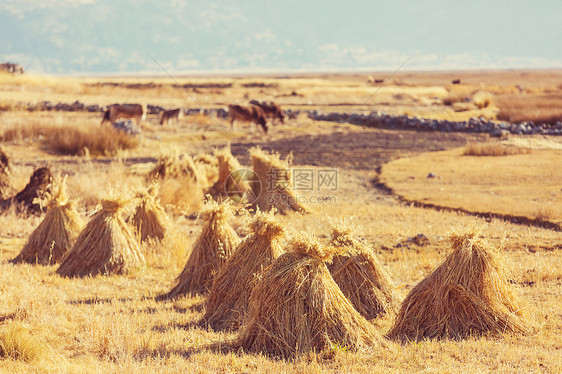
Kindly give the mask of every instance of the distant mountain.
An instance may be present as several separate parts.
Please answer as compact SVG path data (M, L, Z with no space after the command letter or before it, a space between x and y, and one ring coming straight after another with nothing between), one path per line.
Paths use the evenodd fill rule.
M27 71L61 74L91 73L162 72L162 67L170 72L189 71L230 70L259 71L263 70L396 69L408 59L407 68L562 67L562 49L553 47L560 42L562 7L553 2L553 9L535 6L536 15L527 11L517 2L486 0L461 3L440 0L383 2L371 1L330 2L316 0L258 1L239 0L201 1L171 0L164 1L142 0L128 3L111 0L4 0L0 5L0 60L22 63Z

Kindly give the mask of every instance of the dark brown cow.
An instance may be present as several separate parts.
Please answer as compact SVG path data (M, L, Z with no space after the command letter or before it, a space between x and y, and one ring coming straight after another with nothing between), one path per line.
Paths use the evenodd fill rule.
M7 62L5 63L1 63L0 66L0 71L1 71L13 74L24 74L24 70L22 66L20 64Z
M453 84L461 84L461 80L459 79L455 79L450 82Z
M229 110L231 126L231 130L234 129L234 121L237 120L248 122L261 125L266 134L268 130L266 117L263 110L258 106L254 105L244 106L233 104L228 106Z
M162 113L162 115L160 123L162 125L167 124L170 120L174 120L178 123L183 117L183 109L179 108L178 109L174 109L165 111Z
M272 125L278 119L283 125L284 123L285 115L283 111L277 103L271 102L252 100L250 104L259 106L263 110L266 117L272 119Z
M104 114L101 124L103 125L106 121L114 124L119 119L133 119L139 125L141 120L146 120L147 107L146 104L113 104L108 106Z

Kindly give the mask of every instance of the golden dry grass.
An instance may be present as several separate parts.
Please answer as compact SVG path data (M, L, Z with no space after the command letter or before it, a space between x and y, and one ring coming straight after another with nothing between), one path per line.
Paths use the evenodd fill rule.
M399 195L410 200L447 207L464 209L471 212L492 213L526 217L531 220L537 218L537 212L546 210L553 213L551 220L558 223L562 222L562 192L559 188L562 184L562 154L560 150L533 150L532 153L509 155L498 157L464 156L464 149L452 150L425 154L411 158L396 160L385 165L382 170L381 179ZM434 173L437 178L427 178L429 173Z
M503 144L493 143L469 143L465 148L462 155L469 156L504 156L522 154L530 153L532 151L528 148L509 146Z
M237 337L231 332L216 332L199 324L205 313L205 297L198 296L159 301L155 297L168 292L203 228L202 220L195 220L176 205L184 201L201 202L202 195L194 199L192 186L175 177L159 183L174 183L163 206L171 220L171 226L162 242L147 241L141 245L147 264L126 275L77 278L59 277L54 266L13 265L6 261L16 256L44 216L26 216L10 208L0 216L0 340L29 353L19 357L11 347L0 359L0 372L97 372L118 373L203 372L368 373L407 372L562 372L559 352L562 345L562 320L559 315L562 268L560 264L561 232L526 225L510 224L498 219L476 221L486 225L481 235L496 247L504 245L510 284L517 287L520 298L530 309L530 318L539 328L529 335L473 336L460 341L446 340L405 343L387 342L389 349L376 348L355 352L337 343L323 352L287 360L272 359L263 354L209 349L229 343ZM69 195L77 200L80 214L91 215L99 201L101 188L110 185L118 189L140 191L146 188L148 174L159 155L177 147L180 154L209 153L227 143L265 143L283 153L292 149L295 135L310 139L310 148L294 150L296 158L322 145L314 141L334 133L343 140L345 133L356 134L358 138L369 131L350 125L314 122L303 114L264 138L242 132L226 135L219 118L188 116L176 126L160 127L154 114L143 123L142 143L137 147L108 156L91 155L64 157L48 152L36 136L3 142L3 148L12 162L13 191L20 191L37 165L49 165L55 173L68 174ZM333 219L354 216L382 265L392 277L401 298L430 273L447 254L448 243L443 238L452 226L469 225L474 218L458 212L437 211L406 205L375 189L370 183L374 170L353 170L355 156L337 146L338 157L349 160L345 167L339 166L336 200L314 206L315 214L279 216L284 227L299 231L316 228L324 245L329 241L329 228ZM286 79L270 77L232 78L181 78L180 83L228 83L231 88L199 88L190 92L206 107L220 107L237 100L247 102L251 97L279 101L285 109L310 108L331 111L380 110L398 114L426 113L437 118L467 118L493 111L489 108L456 113L441 104L440 96L457 73L406 73L397 73L398 81L364 105L346 105L352 103L364 103L377 87L365 87L365 74L310 76ZM171 85L167 78L139 78L49 79L26 77L19 81L2 81L0 76L0 103L7 103L7 111L0 112L0 131L29 121L58 126L86 123L99 126L100 113L23 112L26 103L44 100L105 105L114 102L145 102L171 107L197 107L191 100L166 87L146 89L90 85L97 82L122 82L128 85L164 82ZM516 84L525 85L525 93L535 95L562 83L562 74L555 72L468 72L457 75L467 84L495 95L518 92ZM544 149L557 150L556 138L510 137L510 145L534 149L531 154L493 158L510 160L541 154ZM508 178L514 189L527 187L527 174L536 179L534 171L524 164ZM556 217L560 209L522 199L535 215ZM377 331L385 333L391 329L395 315L389 313L371 322ZM449 170L456 170L469 159L476 159L474 169L488 157L460 156L461 150L451 161ZM467 180L466 184L498 193L494 178ZM436 184L446 178L426 180L428 161L414 167L424 173L419 180L447 190L447 185ZM430 238L428 246L397 245L420 233ZM388 158L414 154L408 143L390 141L389 145L401 148ZM298 165L312 168L331 167L336 158L310 158L316 165ZM216 164L203 172L211 184L219 178ZM243 166L251 166L245 149L236 155ZM434 135L417 133L415 145L426 141ZM552 176L548 176L534 188L548 188ZM392 139L407 138L407 132L392 132ZM251 85L257 81L272 85L265 88ZM291 96L292 91L302 91L307 96ZM540 167L556 175L557 168ZM240 226L241 217L235 217L235 227ZM479 196L470 200L487 202ZM458 135L470 141L471 135ZM494 209L507 204L497 203Z
M46 124L32 121L30 122L20 123L4 129L0 138L1 140L6 142L31 140L32 141L41 141L46 149L56 154L63 155L83 155L87 154L96 155L114 155L120 150L136 148L139 144L139 139L110 127L101 127L87 123L67 125Z
M498 119L513 122L532 121L536 123L548 123L552 124L558 121L562 121L562 91L558 90L553 92L533 94L528 93L501 95L496 98L496 102L499 109Z

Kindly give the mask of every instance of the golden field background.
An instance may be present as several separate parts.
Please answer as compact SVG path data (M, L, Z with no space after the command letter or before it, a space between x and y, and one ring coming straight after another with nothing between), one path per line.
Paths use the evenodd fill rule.
M338 189L321 193L336 197L328 203L312 205L313 214L279 216L286 226L298 230L312 229L326 243L331 220L351 216L393 279L402 298L444 258L450 249L446 236L452 227L484 224L483 237L497 246L501 245L509 264L510 280L535 325L533 333L526 336L503 335L475 337L460 341L442 340L400 344L392 341L387 348L355 353L336 346L329 354L313 354L290 361L239 352L219 353L206 346L231 340L236 333L218 333L197 324L204 312L204 297L188 297L167 301L155 301L155 297L168 291L183 267L201 227L201 220L190 215L198 211L198 197L177 194L182 181L168 181L160 190L172 227L163 243L143 245L148 264L129 275L71 279L55 275L56 266L12 265L6 261L16 256L42 217L25 216L10 210L0 215L0 343L13 348L0 358L0 372L284 372L288 373L375 372L561 372L562 326L562 270L561 266L562 232L539 225L543 222L562 224L562 138L551 136L509 136L508 140L489 138L486 134L438 133L375 129L341 123L317 122L302 114L283 125L271 127L269 134L251 133L242 125L230 133L228 120L202 115L187 116L179 123L160 127L158 115L150 115L141 125L144 134L133 140L100 126L102 113L26 111L26 104L44 101L106 105L116 102L140 102L172 108L217 108L254 99L276 100L284 109L311 109L342 112L379 111L441 119L464 120L474 116L516 120L560 120L562 104L562 71L533 71L429 73L399 73L383 85L370 83L367 75L384 80L389 74L324 74L293 76L239 77L178 77L175 82L163 77L95 78L68 78L0 75L0 145L13 164L14 192L23 188L35 168L48 165L54 172L68 175L69 195L79 201L81 215L89 218L104 192L111 188L134 192L145 188L145 176L161 155L208 153L229 143L242 164L249 167L247 149L256 144L286 154L293 152L294 167L338 169ZM481 212L528 218L527 224L469 214ZM371 321L384 333L390 329L394 315ZM493 145L489 156L473 156L475 144ZM421 232L429 238L429 244L422 246L406 241ZM450 208L443 211L415 205L415 201ZM451 79L461 78L462 85L451 85ZM517 150L502 156L504 148ZM393 192L380 188L380 181ZM426 178L431 171L437 178Z

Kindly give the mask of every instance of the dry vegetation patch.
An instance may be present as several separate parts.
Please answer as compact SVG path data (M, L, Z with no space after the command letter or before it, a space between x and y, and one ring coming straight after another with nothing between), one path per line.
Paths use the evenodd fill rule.
M511 146L507 146L502 144L496 143L469 143L464 150L463 155L468 156L502 156L531 153L531 150L528 148Z
M204 115L190 116L177 125L160 127L154 114L143 124L142 142L133 150L124 152L101 149L99 155L118 153L119 157L87 157L96 154L92 145L85 157L65 157L50 148L51 132L67 134L80 153L86 142L72 131L60 132L68 127L100 129L101 113L26 112L27 104L43 100L104 105L114 102L143 102L170 107L186 106L186 93L164 78L98 78L66 80L23 76L9 81L0 76L0 109L0 132L9 131L3 146L12 163L11 178L13 192L24 187L35 167L49 165L55 173L68 174L69 195L79 200L79 214L92 214L99 201L100 186L112 185L119 190L143 191L153 178L160 186L160 200L171 222L162 240L147 239L140 246L146 264L127 274L90 277L60 277L54 267L9 263L20 251L45 216L29 216L11 207L0 215L0 344L8 348L0 353L0 372L105 372L109 373L196 372L372 373L437 371L442 372L561 372L560 351L562 331L560 295L560 232L492 219L481 234L496 247L503 241L508 259L509 286L515 285L539 330L529 335L470 336L464 340L425 340L415 343L386 342L390 349L374 345L368 350L353 351L369 343L352 340L363 331L374 330L377 337L391 330L395 316L393 308L369 322L367 329L345 329L342 340L307 333L321 331L326 318L310 299L334 306L334 288L321 260L304 252L284 255L283 266L261 272L273 260L259 261L264 252L280 256L285 238L249 233L242 244L247 250L226 272L217 297L245 303L232 321L237 327L246 309L251 287L265 279L256 299L273 301L254 305L257 313L246 340L250 353L209 349L209 344L224 347L237 337L231 332L218 332L200 324L209 304L203 295L157 300L157 296L167 293L200 237L205 237L205 221L193 219L208 188L231 191L224 177L238 166L233 158L222 160L206 155L164 160L154 174L146 177L157 156L178 147L186 156L224 146L227 140L216 119ZM233 151L243 166L252 166L246 149L257 144L285 155L294 151L295 166L337 168L339 181L333 202L314 205L313 213L278 215L279 226L287 232L317 229L324 244L331 239L328 230L334 219L354 215L364 230L365 243L396 284L393 290L400 301L447 256L445 234L451 226L470 224L473 218L460 212L439 211L403 204L369 184L375 168L390 160L423 151L457 147L476 140L477 135L362 129L357 126L314 121L302 113L267 136L237 133ZM554 138L509 137L510 146L533 149L532 153L490 157L462 156L462 148L451 153L423 155L417 161L405 160L404 170L390 174L394 188L454 206L453 200L476 207L529 208L531 216L560 219L560 146ZM253 98L279 101L284 109L316 109L334 111L378 110L399 114L425 111L436 117L464 120L472 116L493 115L492 106L479 109L473 96L470 111L456 112L441 103L452 75L399 73L401 79L373 94L380 87L365 87L364 74L293 78L186 78L178 81L203 107L222 107L234 101L245 102ZM535 85L535 75L513 74L526 82L504 81L499 74L464 73L460 78L471 86L469 94L482 90L497 95L518 93L515 83ZM288 356L301 350L291 347L283 353L282 344L296 340L312 342L320 351L289 360L271 359L266 353ZM338 265L354 265L353 274L372 269L372 256ZM421 233L428 237L428 245L398 245ZM541 76L541 86L555 84L558 75ZM328 322L339 321L353 313L334 312ZM275 304L286 292L296 296L285 304ZM319 318L308 320L299 311L307 308ZM383 166L383 177L400 163ZM533 86L524 92L537 95L543 90ZM346 327L339 323L331 332L339 333ZM291 274L281 282L274 275ZM243 218L235 216L235 228ZM425 178L432 171L438 178ZM284 334L267 334L282 329ZM196 107L188 98L187 107ZM514 199L502 200L505 193ZM271 330L259 329L267 323Z
M423 154L410 158L395 160L383 166L380 179L396 193L408 200L415 201L474 212L489 213L526 217L531 220L543 217L546 211L550 221L562 223L562 152L558 150L535 150L531 153L508 155L501 157L466 156L464 148L454 150ZM436 178L427 178L431 172Z
M538 123L545 123L552 124L558 121L562 121L562 91L557 92L532 94L527 93L498 95L496 98L496 103L499 109L498 119L514 123L516 122L531 121Z
M84 123L73 125L67 125L47 124L37 121L29 121L24 123L13 125L5 129L2 133L0 139L5 142L24 141L28 140L35 141L40 141L46 149L50 152L61 155L83 155L87 154L96 155L114 155L120 150L136 148L140 143L139 139L110 127L101 127L88 123Z

